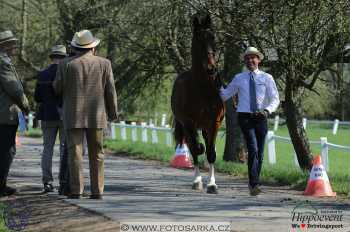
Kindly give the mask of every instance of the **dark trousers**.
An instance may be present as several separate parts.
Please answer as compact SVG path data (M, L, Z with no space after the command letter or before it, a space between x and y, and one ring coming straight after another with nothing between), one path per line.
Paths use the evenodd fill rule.
M10 166L16 153L16 134L18 126L19 125L7 125L3 124L1 125L0 126L0 190L7 186L6 185L6 184Z
M263 161L265 140L268 128L267 125L267 119L264 117L256 117L249 113L239 113L238 116L239 124L245 139L247 147L248 153L248 165L249 179L249 183L251 187L255 187L259 183L259 179L262 165Z
M68 193L70 192L69 175L69 166L68 154L67 141L65 141L62 157L61 155L60 160L59 179L59 183L61 191Z

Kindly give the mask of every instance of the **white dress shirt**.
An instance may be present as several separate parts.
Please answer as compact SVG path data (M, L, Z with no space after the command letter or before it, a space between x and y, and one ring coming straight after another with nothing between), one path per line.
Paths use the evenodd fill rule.
M250 110L250 96L249 89L250 74L252 74L254 78L256 86L256 92L257 104L258 110L262 110L266 109L270 113L274 112L278 107L280 102L279 98L279 94L273 77L269 74L264 72L257 69L253 72L247 71L237 74L227 87L225 89L223 88L220 89L220 95L223 101L225 101L233 96L238 93L238 101L237 112L241 112L252 113Z

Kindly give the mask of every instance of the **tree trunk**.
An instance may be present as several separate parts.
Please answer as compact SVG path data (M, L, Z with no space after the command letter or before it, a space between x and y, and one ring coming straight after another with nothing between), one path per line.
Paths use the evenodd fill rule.
M25 47L27 35L27 21L28 11L27 13L28 7L27 0L22 0L22 16L21 14L22 20L22 36L20 48L20 56L22 57L26 57L25 51Z
M37 67L31 62L27 58L25 50L27 37L28 35L28 1L26 0L22 0L21 16L22 22L22 35L20 43L20 50L19 55L18 57L20 62L24 65L26 69L28 69L34 73L37 73L40 69L41 68ZM25 82L26 82L26 80L22 80Z
M306 135L306 132L303 127L301 114L298 105L298 98L296 97L297 93L297 88L292 84L294 84L292 80L287 80L285 91L285 102L283 107L286 117L286 121L292 143L297 156L299 165L301 169L306 170L311 170L312 166L312 159L313 159L310 148L308 139Z
M225 124L226 122L226 136L224 153L223 160L226 161L241 162L245 162L246 158L246 151L242 133L238 124L237 112L236 112L233 99L229 99L226 103ZM224 57L225 62L224 65L223 76L225 81L227 82L231 81L233 75L241 71L241 67L239 57L240 52L240 48L231 38L227 38L225 48L226 46Z
M344 75L344 65L342 62L341 64L337 64L337 76L338 81L337 88L337 92L338 118L342 121L346 120L345 119L345 113L344 100L345 92Z
M238 122L237 113L234 107L234 103L233 99L229 99L226 103L225 124L226 122L226 134L225 147L223 159L224 161L241 162L245 162L246 158L246 152L245 145L241 131L239 127Z
M73 20L74 22L74 15L72 15L72 11L71 7L73 7L65 2L67 1L56 0L56 2L60 18L61 18L60 22L62 25L63 42L64 41L71 41L75 32L74 25Z

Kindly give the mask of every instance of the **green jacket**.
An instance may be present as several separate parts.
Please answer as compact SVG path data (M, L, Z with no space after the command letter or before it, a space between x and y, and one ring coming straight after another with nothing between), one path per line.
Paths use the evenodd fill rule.
M15 69L15 68L11 62L10 58L4 53L0 52L0 124L7 124L14 125L18 124L18 112L23 111L28 111L29 107L28 101L24 93L23 87L21 82Z

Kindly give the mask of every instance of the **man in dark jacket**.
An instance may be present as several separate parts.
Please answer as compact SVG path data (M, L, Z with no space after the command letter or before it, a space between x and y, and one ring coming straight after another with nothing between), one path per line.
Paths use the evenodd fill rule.
M0 32L0 139L1 143L0 148L0 197L12 195L16 192L16 189L7 186L7 178L11 164L16 152L15 141L19 121L18 114L22 111L28 114L29 108L28 101L24 93L23 86L13 65L10 57L14 55L16 50L16 44L17 40L11 31Z
M62 99L56 96L52 84L56 76L57 66L60 61L67 56L66 49L64 45L57 45L52 47L50 55L51 63L48 68L40 72L39 71L35 94L35 100L39 105L39 109L37 113L37 119L41 120L41 124L43 135L43 145L44 147L41 160L42 174L42 179L45 192L54 192L52 170L52 159L55 142L59 131L60 147L60 158L61 162L60 173L60 186L64 185L66 180L63 168L64 169L68 169L62 166L62 159L64 159L64 147L65 139L61 115L62 103Z

